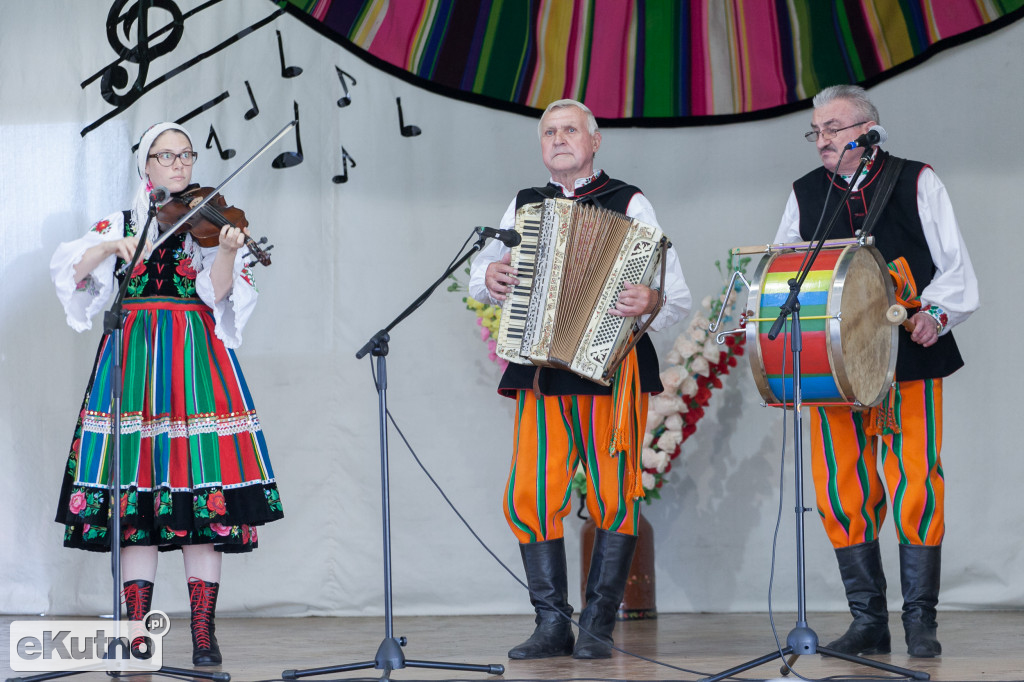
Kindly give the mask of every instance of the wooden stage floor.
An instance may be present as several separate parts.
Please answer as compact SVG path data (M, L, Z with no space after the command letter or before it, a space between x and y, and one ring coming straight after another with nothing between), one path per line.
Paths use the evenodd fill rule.
M675 667L670 668L619 653L605 661L577 661L569 657L530 661L510 661L505 652L532 632L531 616L395 617L393 636L406 638L405 660L505 666L504 675L407 667L391 672L391 680L495 680L506 681L573 680L700 680L772 652L775 644L767 614L663 614L655 620L620 623L615 630L616 646ZM226 660L222 667L204 670L228 672L236 682L278 680L284 670L303 670L372 661L385 634L383 617L311 618L218 618L217 635ZM894 653L872 659L929 674L934 681L969 680L1001 681L1024 680L1024 611L940 612L939 635L945 654L935 659L911 659L906 655L898 613L891 617ZM896 675L816 654L797 659L794 671L806 679L903 679ZM172 627L165 639L165 665L190 669L190 644L187 619L172 619ZM826 642L844 631L850 617L846 613L809 614L808 625ZM371 667L364 670L302 677L309 680L381 679L383 671ZM735 680L779 679L781 658L737 675ZM793 613L775 614L776 629L783 644L796 619ZM29 674L11 672L8 646L0 646L0 670L5 670L4 678ZM106 674L92 672L70 678L87 682L110 679ZM9 639L12 616L0 618Z

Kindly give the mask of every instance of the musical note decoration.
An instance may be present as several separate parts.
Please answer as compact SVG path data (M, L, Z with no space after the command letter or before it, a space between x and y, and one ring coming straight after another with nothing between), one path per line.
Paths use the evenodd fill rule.
M331 181L336 184L346 183L348 179L348 171L349 167L354 168L356 167L356 162L348 153L343 146L341 147L343 166L343 170L342 174L333 176Z
M111 64L102 72L100 84L101 97L107 102L118 107L128 106L137 100L146 90L148 72L151 61L174 50L180 42L184 29L184 19L181 11L174 2L161 2L157 8L151 3L139 3L129 11L121 12L128 0L120 0L112 3L107 16L107 41L121 59L139 65L135 80L129 88L129 73L118 60ZM172 22L150 35L148 16L151 9L157 9L170 13ZM154 43L150 40L165 33L165 37ZM138 37L135 44L129 43L133 34ZM121 94L116 90L125 90Z
M418 126L412 125L406 125L404 122L403 112L401 102L401 98L397 96L396 101L398 112L400 132L403 137L412 137L420 135L422 132Z
M128 92L120 95L113 89L126 86L128 81L127 71L119 64L144 55L149 58L169 52L175 48L182 32L184 21L217 4L221 0L211 0L185 13L179 11L174 0L139 0L125 12L121 11L130 0L113 0L107 23L108 36L116 36L117 24L123 22L125 26L123 31L126 36L132 35L136 19L150 9L167 10L172 16L172 21L147 36L144 42L148 45L151 39L169 32L171 37L152 49L142 49L138 46L113 45L119 56L115 61L81 82L83 89L100 77L101 96L115 107L81 129L80 135L84 136L125 111L140 97L175 77L183 74L197 64L218 54L223 50L272 22L286 11L280 7L264 18L229 36L213 47L187 60L152 80L148 80L148 62ZM189 113L201 112L220 102L229 95L225 92ZM145 37L146 31L135 30Z
M210 149L214 143L215 144L221 159L226 160L233 158L237 152L233 149L223 149L216 133L213 125L211 125L208 137L205 145L206 149Z
M252 106L249 110L245 112L244 117L245 120L251 120L259 114L259 109L253 94L249 81L247 79L244 83L251 101Z
M280 31L276 30L281 67L281 74L282 78L292 78L302 74L302 68L297 66L286 66L284 53L282 36Z
M294 112L296 144L296 151L287 151L280 154L273 160L272 167L276 169L287 168L295 166L303 162L303 156L299 124L299 106L297 101L294 101Z
M337 100L337 106L340 108L348 107L351 103L351 99L348 87L345 81L346 77L351 80L352 87L356 85L356 79L351 75L336 66L336 70L343 89L343 96Z

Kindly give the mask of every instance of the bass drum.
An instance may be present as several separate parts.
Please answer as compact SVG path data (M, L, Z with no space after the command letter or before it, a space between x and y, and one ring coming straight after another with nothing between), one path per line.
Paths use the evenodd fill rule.
M867 407L878 405L887 394L895 374L898 328L885 317L889 307L896 303L893 285L884 260L875 247L856 244L830 248L826 242L805 281L799 296L803 346L801 354L801 395L803 404L848 404ZM749 318L746 328L746 339L754 380L764 401L770 405L793 404L792 325L787 323L773 342L768 339L768 334L790 292L788 281L798 275L807 245L792 251L781 245L780 250L764 257L758 265L748 299Z

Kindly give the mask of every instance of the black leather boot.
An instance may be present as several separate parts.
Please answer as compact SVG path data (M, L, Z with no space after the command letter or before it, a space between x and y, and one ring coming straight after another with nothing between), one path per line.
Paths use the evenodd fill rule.
M595 535L595 541L586 590L586 604L580 618L581 628L573 655L576 659L598 659L611 657L612 633L614 629L617 612L622 600L637 542L637 537L598 529Z
M193 648L192 662L195 666L206 666L221 665L222 657L215 634L214 616L219 588L219 583L207 582L191 576L188 580L188 588L190 597L191 619L191 628Z
M886 585L878 542L873 541L835 550L853 621L844 635L824 647L846 654L886 654L891 652L891 644L886 597Z
M534 659L570 655L573 651L574 640L570 619L574 608L568 603L568 590L567 567L564 540L563 538L533 543L520 544L521 552L532 603L536 612L536 628L529 639L508 651L509 659Z
M940 584L941 546L901 545L900 550L901 584L904 601L902 618L910 657L929 658L941 655L943 649L937 638L936 608Z
M140 580L124 581L123 586L124 602L126 606L127 620L133 623L141 623L145 615L151 610L152 598L154 583L146 580ZM144 627L140 625L131 625L129 631L131 638L130 645L132 656L141 660L147 660L153 656L153 641L145 635Z

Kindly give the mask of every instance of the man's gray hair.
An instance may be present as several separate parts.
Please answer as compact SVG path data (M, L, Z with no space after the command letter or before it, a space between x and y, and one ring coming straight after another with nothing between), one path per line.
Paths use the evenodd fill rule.
M579 109L585 114L587 121L588 132L592 135L598 131L598 125L596 119L592 112L587 106L580 102L572 99L562 99L553 102L546 108L538 123L538 138L543 136L542 124L547 114L556 109L575 107Z
M828 87L820 91L812 100L814 108L818 108L840 99L849 101L853 104L858 112L865 121L870 120L880 123L880 117L877 109L868 96L866 90L861 86L849 84L842 84Z

